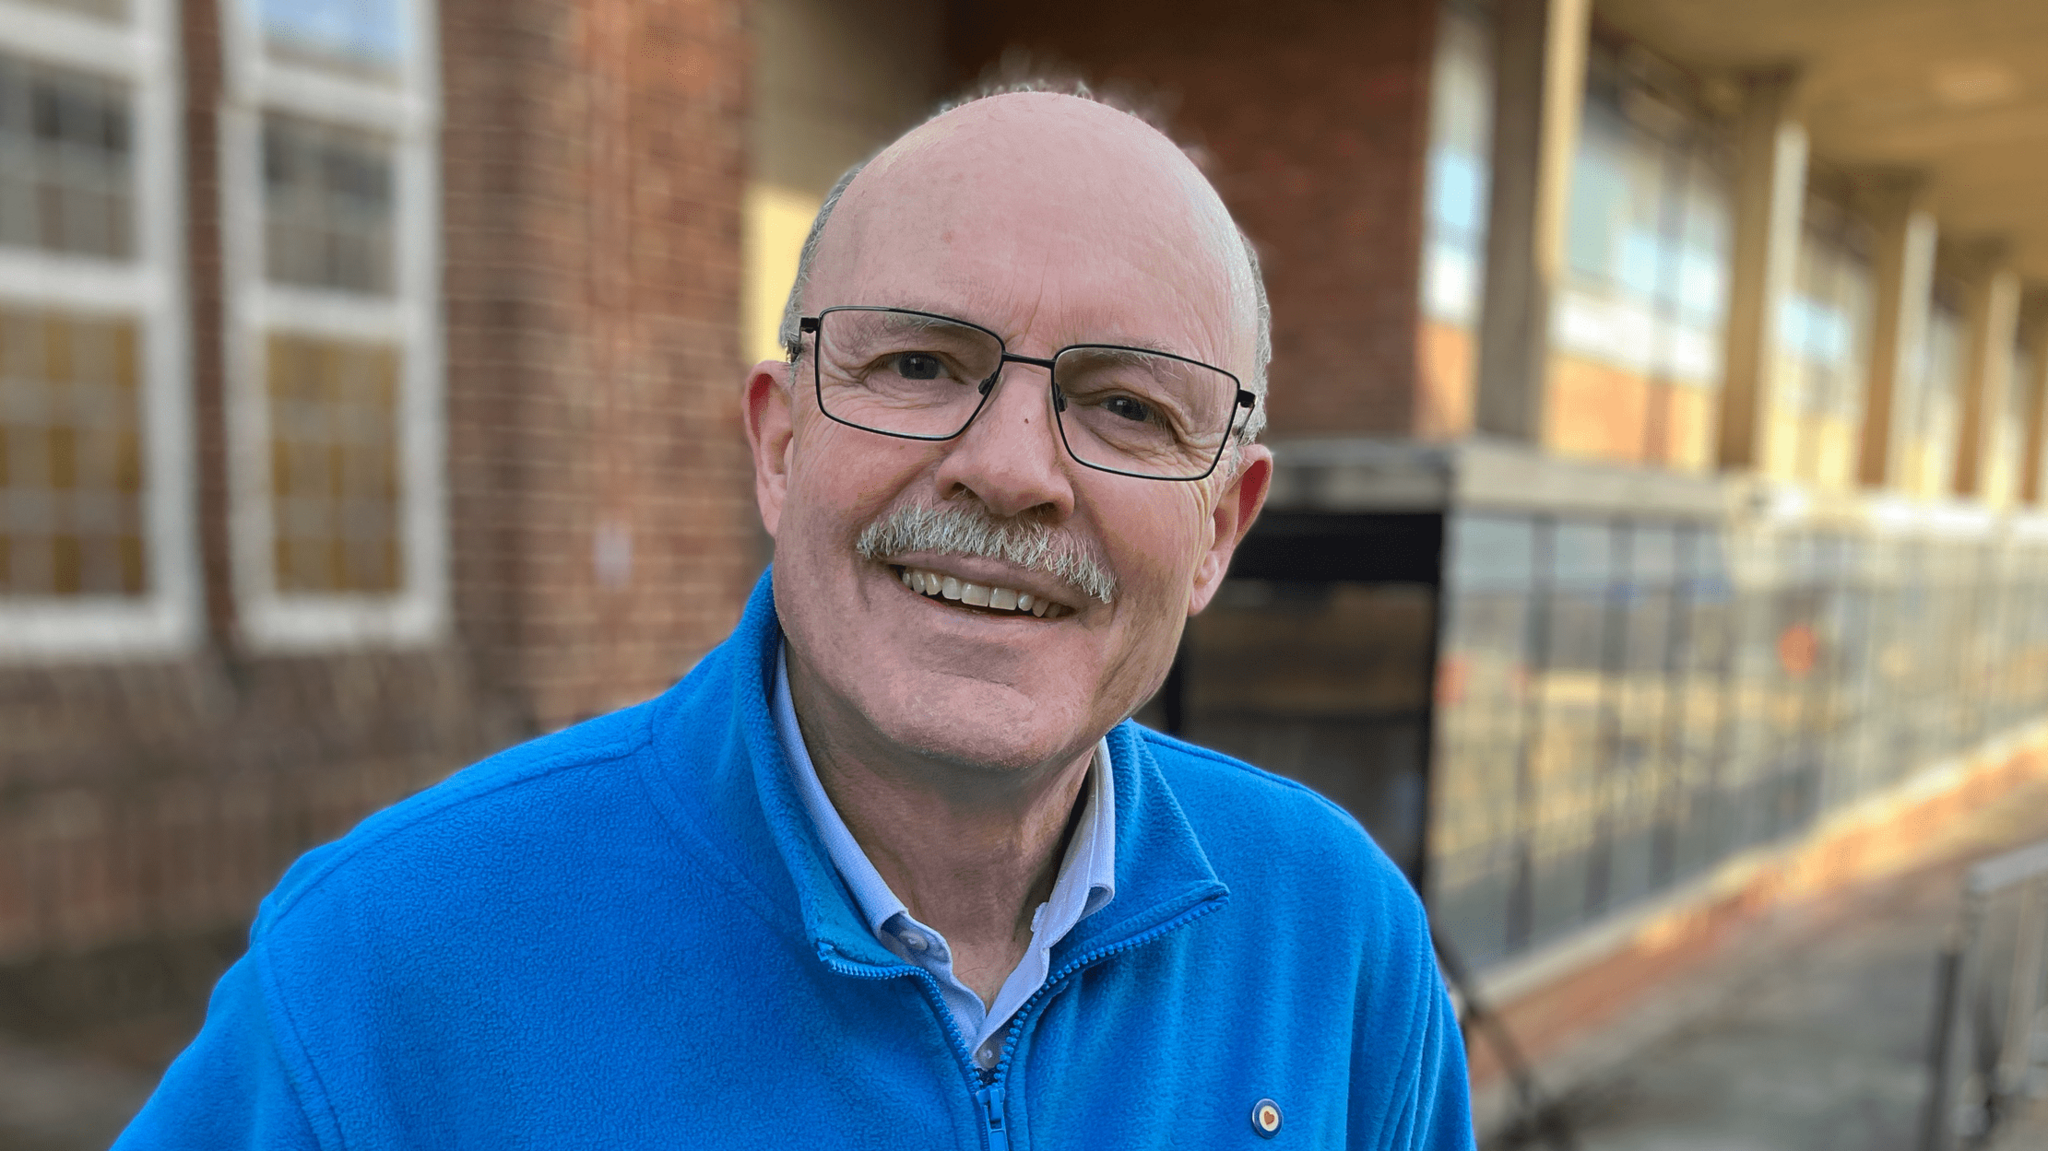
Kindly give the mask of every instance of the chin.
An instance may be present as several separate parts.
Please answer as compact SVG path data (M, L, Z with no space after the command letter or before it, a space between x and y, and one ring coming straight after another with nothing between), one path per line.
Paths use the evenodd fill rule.
M936 685L923 676L910 675L896 682L917 684L922 689L871 701L864 710L885 740L912 753L962 767L1001 772L1018 772L1062 763L1084 752L1100 735L1078 699L1051 700L1028 695L1005 685L972 682L949 676ZM1101 723L1103 731L1115 722L1112 718Z

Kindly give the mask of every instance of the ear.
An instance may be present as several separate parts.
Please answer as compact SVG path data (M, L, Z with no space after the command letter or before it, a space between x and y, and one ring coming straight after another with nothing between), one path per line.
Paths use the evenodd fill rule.
M1236 547L1251 527L1265 502L1272 474L1272 454L1265 445L1254 443L1241 448L1236 473L1224 487L1211 514L1212 544L1196 566L1190 600L1189 614L1194 615L1204 609L1220 585Z
M789 385L791 365L782 360L764 360L755 365L747 378L743 403L743 421L753 460L757 501L765 529L772 539L776 534L786 492L793 451L793 402Z

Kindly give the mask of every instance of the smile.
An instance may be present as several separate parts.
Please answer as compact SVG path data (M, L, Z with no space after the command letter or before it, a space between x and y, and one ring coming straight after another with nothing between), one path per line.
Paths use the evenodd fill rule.
M907 588L928 598L945 600L1002 614L1030 615L1050 620L1075 614L1074 608L1012 589L974 583L932 571L905 566L900 569L900 579Z

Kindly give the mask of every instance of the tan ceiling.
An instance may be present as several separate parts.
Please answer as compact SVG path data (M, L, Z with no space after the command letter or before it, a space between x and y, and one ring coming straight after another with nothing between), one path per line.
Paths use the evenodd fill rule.
M1909 168L1928 174L1944 236L1962 239L2010 239L2024 275L2048 286L2048 0L1594 0L1600 18L1658 53L1709 77L1761 67L1796 65L1802 78L1799 100L1816 158L1849 168Z

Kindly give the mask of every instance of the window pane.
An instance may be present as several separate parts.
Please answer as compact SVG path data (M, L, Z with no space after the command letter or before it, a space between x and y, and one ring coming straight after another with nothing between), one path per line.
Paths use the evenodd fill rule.
M1561 454L1654 463L1701 471L1710 467L1715 401L1711 393L1721 382L1721 312L1729 255L1726 241L1732 201L1723 144L1715 120L1681 95L1647 87L1612 51L1596 44L1589 64L1567 209L1563 274L1551 318L1551 425L1546 445Z
M1835 487L1853 484L1870 326L1872 287L1868 228L1834 204L1816 198L1808 203L1792 289L1780 302L1773 369L1776 389L1771 471L1780 476Z
M1954 452L1965 339L1961 310L1937 291L1927 322L1917 374L1917 396L1911 409L1917 417L1909 426L1903 484L1908 491L1924 495L1944 494L1952 488Z
M1492 89L1489 33L1483 21L1451 7L1442 15L1431 81L1431 115L1426 198L1426 247L1424 271L1424 305L1432 318L1469 326L1477 315L1486 225Z
M268 390L270 402L275 581L279 591L290 593L394 592L402 581L399 515L400 478L396 406L401 355L395 347L275 333L268 340Z
M385 295L393 290L393 175L390 143L370 134L269 113L264 122L265 244L267 279L278 282Z
M1435 689L1436 737L1430 836L1432 916L1470 964L1487 965L1510 948L1510 926L1518 917L1514 894L1525 844L1521 836L1522 769L1531 653L1531 608L1535 578L1535 526L1527 519L1463 514L1450 521L1441 644Z
M0 596L138 596L146 590L137 365L137 324L132 320L0 306Z
M403 0L256 0L257 16L268 50L275 56L297 62L357 72L394 73L407 55L408 39Z
M117 258L128 257L132 249L131 143L127 93L123 85L0 55L0 245Z

